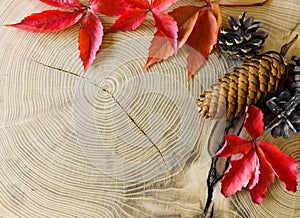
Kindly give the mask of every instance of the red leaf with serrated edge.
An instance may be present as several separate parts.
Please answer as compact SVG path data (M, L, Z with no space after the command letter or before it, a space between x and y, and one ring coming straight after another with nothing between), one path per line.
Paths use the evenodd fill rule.
M260 147L264 153L267 160L270 163L276 174L279 178L285 185L287 190L295 192L296 191L297 181L297 171L298 163L291 157L287 155L282 152L274 145L270 143L266 142L260 142Z
M177 23L178 29L178 34L179 48L185 43L193 29L198 17L199 11L201 8L194 6L183 6L173 10L173 11L168 14L173 17ZM160 32L156 32L150 46L148 55L148 59L144 67L145 69L153 64L166 59L174 54L174 50L170 41L162 38L163 36Z
M222 180L222 184L221 191L224 196L227 197L235 193L240 190L244 187L246 187L253 174L255 171L256 164L257 160L256 159L258 158L254 150L251 150L250 152L243 156L239 159L231 161L231 167L226 171Z
M252 142L248 140L243 139L235 135L224 135L225 143L223 147L215 154L215 156L224 157L229 157L233 155L240 154L245 154L249 152L252 148Z
M264 129L263 116L263 115L262 111L258 108L254 106L249 106L251 107L248 107L246 116L244 124L244 126L249 135L253 138L251 139L255 139L261 135Z
M188 78L190 79L202 65L207 57L210 53L212 51L213 47L217 42L217 22L215 17L209 8L205 8L200 14L193 30L188 39L186 43L188 46L186 47L190 54L187 60L187 67L189 74Z
M52 6L61 8L66 9L76 9L76 8L80 9L84 6L80 1L76 0L39 0L44 3Z
M80 57L83 63L84 68L84 72L86 72L93 62L96 56L97 51L98 51L100 46L102 43L103 31L103 27L97 15L96 15L94 11L90 10L89 10L86 15L82 18L81 23L81 28L80 28L78 41L79 43Z
M33 32L54 32L62 30L70 27L79 21L82 16L82 13L78 11L76 12L70 12L58 10L47 10L42 12L33 14L25 18L19 23L5 25Z
M108 31L124 31L133 30L140 26L146 17L147 13L144 9L128 9L124 14L119 17L109 29Z
M89 3L89 7L96 12L98 12L104 14L108 16L117 16L122 14L126 12L130 7L130 5L124 0L90 0Z
M156 11L152 11L153 17L155 22L154 25L159 32L160 32L170 41L175 52L176 54L177 50L177 34L178 28L176 24L176 21L169 15Z
M161 12L167 9L173 4L177 2L179 0L154 0L152 4L152 9L154 9Z
M151 8L151 7L148 0L125 0L127 4L128 3L132 8L149 9Z
M264 154L262 150L258 147L257 149L257 153L259 161L259 173L260 171L259 177L257 180L256 185L252 188L253 187L248 187L249 191L251 195L252 201L258 204L260 204L265 196L264 194L269 186L274 180L274 172L272 168L266 159Z

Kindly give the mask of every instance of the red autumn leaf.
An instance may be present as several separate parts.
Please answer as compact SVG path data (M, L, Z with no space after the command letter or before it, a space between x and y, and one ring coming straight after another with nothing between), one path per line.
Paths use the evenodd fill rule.
M148 0L125 0L125 2L131 6L133 8L148 9L152 8L151 7Z
M49 5L67 9L73 9L73 11L47 10L39 13L33 14L25 18L19 23L6 25L33 32L53 32L65 29L79 22L80 22L81 26L79 33L79 40L78 38L80 55L84 68L84 73L91 66L102 43L103 33L103 27L98 17L95 13L95 11L111 16L120 14L127 10L129 6L124 0L109 1L107 0L90 0L87 6L84 5L77 0L39 0Z
M90 8L96 12L98 12L104 14L108 16L117 16L122 14L126 12L130 7L130 5L124 0L90 0L89 3Z
M222 157L229 157L236 154L245 154L249 152L252 148L252 143L247 140L241 138L235 135L225 135L224 137L225 141L225 145L216 153L217 156L221 154L222 154ZM227 146L228 143L231 146Z
M255 170L247 186L248 191L249 190L252 190L258 183L259 182L260 170L261 166L262 166L259 160L259 155L258 153L257 156L258 158L255 159L255 163L253 163L257 166L255 166Z
M189 54L187 61L187 67L189 74L188 78L190 79L195 73L203 64L205 60L212 51L213 47L217 42L218 33L222 23L221 13L218 2L200 1L206 3L206 5L200 7L194 6L182 6L173 10L173 11L168 14L173 17L177 23L178 29L178 41L179 43L178 48L182 47L185 43L185 48L188 50ZM148 59L145 65L145 69L146 68L155 63L166 59L172 55L176 53L176 51L172 52L170 49L166 49L165 54L163 51L157 50L160 47L167 47L171 45L168 41L158 40L153 39L150 46L149 51ZM157 54L158 56L154 56Z
M160 12L165 10L169 8L172 4L176 3L179 0L155 0L154 2L153 0L152 6L153 10L155 10L160 11Z
M108 31L118 31L116 30L126 31L133 30L140 26L146 17L147 13L144 9L129 9L118 19L114 22L114 24L110 27Z
M239 158L230 162L230 168L225 172L222 184L221 192L227 197L238 191L243 187L247 187L247 189L250 193L252 199L255 203L260 204L268 187L274 180L274 175L277 175L281 181L285 184L287 190L295 192L297 184L297 171L298 163L291 157L283 153L273 144L266 142L257 141L258 133L262 134L262 131L254 128L256 124L259 128L263 128L263 116L261 111L257 108L253 106L250 106L247 111L247 117L244 126L249 135L253 136L257 136L248 141L235 136L229 135L225 136L226 143L220 151L216 153L216 156L223 157L240 154Z
M82 16L82 13L78 11L76 12L70 12L58 10L45 10L45 11L38 13L33 14L25 18L19 23L5 25L8 26L15 27L21 29L32 32L54 32L62 30L70 27L79 21Z
M244 187L246 187L253 174L255 171L257 159L257 156L254 150L251 150L251 151L243 156L239 159L231 161L231 168L228 169L225 173L224 177L222 181L222 187L221 191L224 196L227 197L235 193L240 190Z
M258 147L257 151L259 162L258 173L260 174L254 174L254 179L251 186L251 180L248 186L249 187L247 187L251 195L252 201L258 204L262 203L263 198L265 197L265 193L270 184L274 181L274 172L271 165L268 163L262 150Z
M126 31L133 30L140 26L146 17L147 13L151 10L154 21L154 26L162 35L170 40L172 46L175 52L177 51L177 41L176 43L178 29L175 21L172 17L167 14L164 14L163 11L165 10L178 0L154 0L150 5L148 0L124 0L130 5L131 9L129 9L116 20L109 29L109 31Z
M154 25L159 32L163 34L163 36L169 40L171 44L175 51L177 51L177 34L178 28L176 24L176 21L169 15L159 12L153 11Z
M260 136L264 130L264 123L260 121L263 119L263 115L262 111L259 108L253 107L249 110L245 119L244 126L247 131L251 137L253 139L254 139Z
M84 71L86 72L93 62L96 56L97 51L98 51L100 46L102 43L103 31L103 27L100 21L94 11L90 10L89 10L87 14L83 17L81 21L81 25L82 25L79 32L79 37L78 41L79 43L80 57L82 60L84 67Z
M39 0L44 3L52 6L61 8L66 9L76 9L76 8L80 9L84 6L80 1L76 0Z
M178 29L178 35L179 49L185 43L193 29L198 17L201 8L194 6L182 6L175 9L168 14L173 17L177 23ZM175 52L170 41L166 38L162 38L165 36L158 31L155 34L150 46L148 55L148 59L144 67L147 68L153 64L161 61L166 59L174 54Z
M295 192L296 191L297 181L297 171L298 163L291 157L281 152L277 147L270 143L266 142L262 142L261 141L260 146L265 155L268 162L270 163L276 174L279 178L285 185L287 190Z

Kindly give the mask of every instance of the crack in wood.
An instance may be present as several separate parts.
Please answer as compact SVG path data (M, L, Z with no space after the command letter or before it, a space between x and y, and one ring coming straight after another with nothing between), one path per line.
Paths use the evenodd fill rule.
M214 217L214 210L213 197L214 189L216 185L222 179L225 172L228 169L230 161L230 158L226 158L226 159L213 156L211 162L211 164L207 179L207 186L208 190L207 195L206 202L204 210L204 217ZM225 123L220 121L215 124L208 142L208 145L213 147L214 153L215 153L222 148L225 142L222 136L220 140L220 129L224 129L223 135L232 134L239 135L243 127L244 117L245 119L245 112L236 118L230 120L226 119ZM214 138L217 137L217 139Z
M84 77L70 71L69 71L59 68L49 65L43 63L38 61L32 60L31 61L33 62L40 65L45 67L48 68L63 72L69 74L73 75L77 77L84 78Z
M83 79L90 84L101 89L103 91L109 94L110 96L121 109L124 113L132 122L135 126L147 139L151 144L159 153L165 166L167 166L164 158L159 148L158 147L145 132L136 122L125 109L110 91L88 80L83 76L77 74L63 69L48 65L38 61L32 60L31 61L42 66L62 72L78 77Z
M110 96L116 103L126 115L132 122L135 126L147 139L151 144L159 153L166 167L166 163L164 158L159 148L158 147L151 139L146 133L137 123L134 119L125 109L115 97L113 94L106 89L102 87L98 87L100 88L105 92L109 94Z

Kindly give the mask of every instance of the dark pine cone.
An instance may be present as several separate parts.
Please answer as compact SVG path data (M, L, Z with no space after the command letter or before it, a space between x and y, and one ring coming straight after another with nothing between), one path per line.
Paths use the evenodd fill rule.
M268 35L266 31L260 30L256 31L264 25L259 22L254 22L254 17L252 16L247 17L247 13L244 11L243 15L238 18L234 16L230 16L228 19L228 23L230 24L231 28L221 28L220 33L218 40L219 45L221 50L233 56L236 56L243 59L246 58L250 58L256 55L262 50L263 46L265 40Z
M283 136L286 140L290 137L289 130L290 130L294 133L300 132L300 56L296 57L293 57L293 59L296 63L292 70L291 75L292 80L286 84L287 89L279 93L273 97L266 101L267 109L264 109L265 118L264 119L265 125L265 129L271 131L272 136L275 137Z

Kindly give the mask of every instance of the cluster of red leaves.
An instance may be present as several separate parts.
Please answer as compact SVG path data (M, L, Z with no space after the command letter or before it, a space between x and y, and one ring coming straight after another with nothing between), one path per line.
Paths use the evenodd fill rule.
M162 13L179 0L150 0L150 4L148 0L89 0L88 5L84 5L78 0L40 0L40 1L52 6L68 10L48 10L38 13L33 14L23 19L20 23L6 25L29 31L36 32L56 32L70 27L77 23L80 23L80 28L78 41L79 43L80 57L83 63L85 73L90 66L91 66L102 43L102 39L104 34L102 25L96 13L101 13L108 16L120 16L107 31L107 32L136 30L146 18L148 12L151 12L154 20L154 26L157 31L155 34L150 46L147 61L144 67L145 69L155 63L162 61L175 54L179 48L184 47L189 54L187 60L188 78L191 78L202 65L216 44L219 30L222 22L220 6L233 7L264 5L269 0L251 4L231 4L233 5L220 4L213 0L194 0L203 4L200 6L182 6L175 9L168 14Z
M295 192L297 184L297 171L298 163L291 157L283 153L273 144L266 142L258 141L257 139L262 133L264 129L263 114L260 109L259 109L254 106L250 106L247 111L247 116L245 120L244 127L252 139L248 140L243 139L235 135L226 135L225 138L226 142L223 148L216 153L216 156L223 157L231 157L229 156L240 154L238 158L231 160L229 169L226 171L222 180L222 186L221 191L224 196L227 197L234 194L244 187L250 192L253 202L260 204L268 187L274 180L274 176L277 175L279 179L285 184L287 190Z
M194 74L212 50L217 41L217 36L221 23L220 9L217 2L210 2L210 0L197 0L206 4L200 7L194 6L185 6L179 7L168 14L162 12L166 10L178 0L153 0L150 4L148 0L116 0L112 1L106 0L89 0L88 5L84 5L78 0L39 0L49 5L66 10L46 10L42 12L33 14L25 18L19 23L6 25L33 32L56 32L70 27L77 23L80 23L80 28L78 41L79 45L80 55L85 71L91 66L102 43L103 34L103 27L96 13L97 12L109 16L120 16L109 29L108 32L135 30L145 19L148 12L151 12L154 20L154 26L157 30L151 43L149 50L149 56L145 68L170 56L177 53L177 50L185 44L189 54L187 62L187 66L190 76Z

